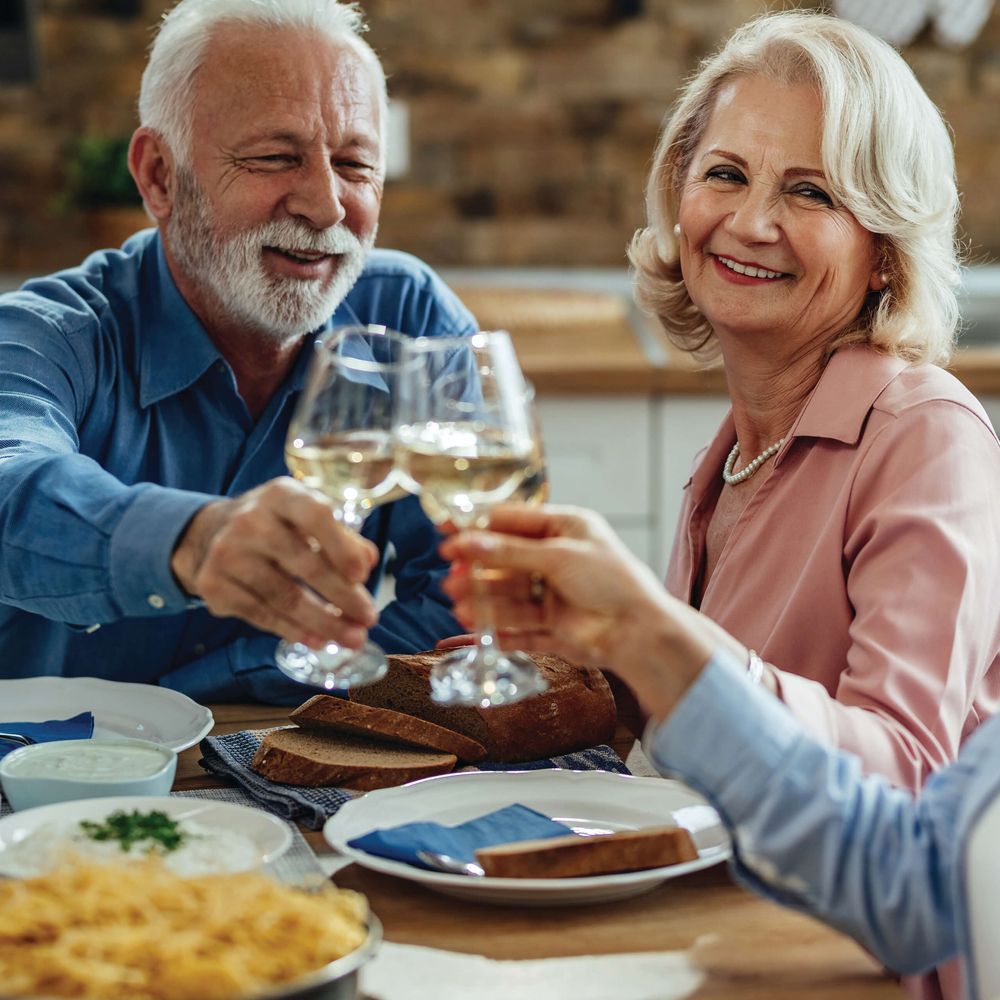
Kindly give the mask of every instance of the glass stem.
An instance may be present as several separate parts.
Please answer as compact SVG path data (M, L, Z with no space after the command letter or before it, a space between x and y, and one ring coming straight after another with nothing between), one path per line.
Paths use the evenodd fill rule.
M482 648L495 649L499 648L496 635L491 603L487 587L487 581L482 565L474 561L471 565L471 572L475 610L475 635L476 645Z

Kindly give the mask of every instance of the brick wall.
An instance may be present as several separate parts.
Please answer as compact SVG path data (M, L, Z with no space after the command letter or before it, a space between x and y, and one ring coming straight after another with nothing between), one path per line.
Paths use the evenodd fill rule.
M748 0L366 0L371 42L383 57L393 95L409 103L411 121L411 170L387 185L379 242L406 249L440 265L614 265L622 263L625 244L643 218L642 187L659 124L681 79L737 24L775 3ZM40 0L39 39L42 73L31 86L0 85L0 269L35 270L76 262L91 245L82 214L59 204L66 150L80 132L127 133L133 127L135 99L151 25L167 5L166 0ZM904 53L933 99L941 106L955 131L967 234L979 260L1000 254L1000 7L977 42L963 53L949 52L922 38Z

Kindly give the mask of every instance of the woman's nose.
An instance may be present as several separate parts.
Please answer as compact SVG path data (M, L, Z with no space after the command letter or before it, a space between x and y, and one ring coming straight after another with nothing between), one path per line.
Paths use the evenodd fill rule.
M772 242L778 238L780 230L778 219L779 207L774 197L765 192L747 191L737 208L728 218L727 227L732 235L745 244L768 242Z
M285 207L288 213L307 222L313 228L319 230L326 229L344 220L346 212L340 196L340 179L329 163L320 162L304 168L297 172L292 190L285 200Z

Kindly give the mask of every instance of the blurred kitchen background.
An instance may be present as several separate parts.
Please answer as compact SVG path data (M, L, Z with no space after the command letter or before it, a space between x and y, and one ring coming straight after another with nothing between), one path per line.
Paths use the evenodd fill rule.
M718 371L691 372L630 304L624 247L643 219L643 186L658 128L680 82L734 27L765 9L823 4L744 0L363 0L372 43L386 66L392 100L389 179L386 185L378 243L412 252L441 269L487 326L506 325L514 331L523 363L537 385L555 497L604 509L635 550L659 569L665 561L682 484L693 453L713 431L725 407L725 386ZM152 26L170 0L0 0L0 290L28 276L77 263L90 249L115 244L144 223L121 157L135 122L135 102ZM972 40L958 48L928 26L901 51L954 130L970 262L979 265L968 278L966 359L956 370L1000 418L1000 341L1000 173L1000 10L995 6Z

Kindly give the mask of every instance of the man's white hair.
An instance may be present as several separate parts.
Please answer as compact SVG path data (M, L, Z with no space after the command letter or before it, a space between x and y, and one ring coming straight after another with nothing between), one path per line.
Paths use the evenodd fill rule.
M358 4L328 0L180 0L164 17L150 51L150 57L142 78L139 100L140 124L159 133L181 163L189 163L192 138L192 107L195 91L195 79L214 28L223 23L258 24L273 28L302 28L313 31L335 43L351 46L372 71L382 102L381 127L383 131L382 154L384 158L387 96L384 71L376 54L361 37L367 28Z

